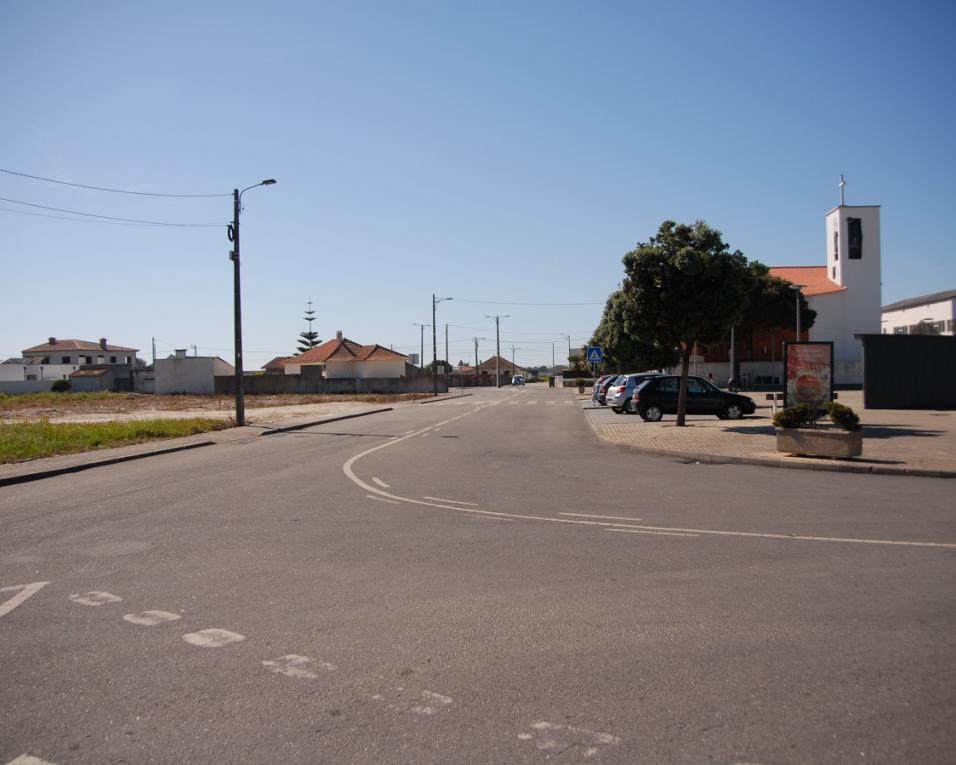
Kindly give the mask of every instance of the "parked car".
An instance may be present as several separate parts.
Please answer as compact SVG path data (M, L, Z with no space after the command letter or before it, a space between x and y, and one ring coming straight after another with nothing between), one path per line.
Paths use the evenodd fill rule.
M521 386L525 385L525 381L523 375L515 375L512 379L511 384L514 386Z
M622 382L619 378L608 390L607 400L608 404L616 414L622 413L633 414L637 413L635 409L631 408L631 403L634 391L645 382L661 375L658 373L645 372L625 375Z
M592 401L597 402L599 398L600 390L604 382L614 375L602 375L595 380L592 389Z
M748 414L753 414L757 406L750 397L723 391L701 377L688 377L686 414L712 414L721 419L738 419ZM659 421L664 414L677 414L680 376L667 375L653 378L643 383L632 396L631 407L646 421Z
M609 375L600 386L598 390L598 403L602 405L607 405L607 394L610 387L616 383L616 381L620 380L626 377L625 375Z

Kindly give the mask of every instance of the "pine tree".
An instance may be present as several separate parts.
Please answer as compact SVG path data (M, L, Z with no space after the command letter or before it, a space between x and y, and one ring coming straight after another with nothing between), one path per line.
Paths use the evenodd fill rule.
M314 319L315 312L312 308L312 301L309 299L307 310L304 317L308 324L308 330L304 332L300 333L298 342L299 344L297 350L299 354L303 353L318 345L320 341L317 333L312 330L312 323Z

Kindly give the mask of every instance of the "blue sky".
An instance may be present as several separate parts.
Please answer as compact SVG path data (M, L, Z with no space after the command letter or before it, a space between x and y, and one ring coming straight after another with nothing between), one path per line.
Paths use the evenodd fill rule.
M502 314L502 353L530 365L563 361L569 333L576 345L586 340L622 276L621 257L666 220L706 220L749 257L774 266L825 263L824 213L838 203L837 181L846 174L848 204L882 204L883 303L956 286L956 260L948 230L956 205L954 6L943 2L269 2L8 2L0 4L0 168L79 184L164 193L226 193L274 176L279 183L244 195L242 254L245 367L252 370L276 355L293 352L308 299L316 309L315 329L324 340L340 329L351 339L417 352L421 322L431 323L431 293L456 299L439 305L439 358L448 322L452 361L473 359L476 335L481 359L494 353L494 314ZM153 336L160 355L195 344L201 353L232 359L232 266L224 227L232 215L231 198L173 199L94 192L0 173L0 197L50 207L144 220L217 224L209 228L112 225L27 214L64 215L0 200L0 256L5 274L0 329L0 359L54 335L136 346L148 360Z

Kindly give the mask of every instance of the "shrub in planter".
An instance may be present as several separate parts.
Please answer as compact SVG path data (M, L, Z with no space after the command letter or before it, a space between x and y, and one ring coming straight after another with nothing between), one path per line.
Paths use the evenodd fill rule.
M857 431L861 429L859 417L851 408L834 401L827 403L827 413L833 423L844 430L849 431Z
M820 412L807 403L789 407L780 412L772 419L777 429L776 434L778 451L801 455L846 458L862 455L862 435L858 417L850 408L835 402L829 402L827 406L827 412L836 427L824 426L816 426L815 421Z
M57 379L52 383L51 387L51 391L56 392L69 392L71 389L71 384L69 380L65 379Z
M585 385L585 378L576 378L576 385L579 393L583 393Z

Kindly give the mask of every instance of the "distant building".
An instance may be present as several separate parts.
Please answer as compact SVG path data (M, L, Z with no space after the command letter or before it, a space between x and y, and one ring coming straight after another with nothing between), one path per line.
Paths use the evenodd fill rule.
M954 321L956 321L956 290L948 290L898 301L882 308L882 334L911 335L954 335Z
M351 378L364 379L376 379L399 378L405 376L405 367L408 357L377 344L373 345L362 345L343 337L342 332L338 331L335 338L312 348L302 354L285 359L282 363L285 374L300 374L304 367L319 367L322 378L331 379Z
M185 349L177 349L173 355L164 359L157 359L154 366L154 390L156 394L210 394L215 393L215 376L235 375L235 367L218 357L200 356L188 356Z
M21 358L8 360L0 364L0 392L15 393L48 391L56 379L69 379L77 371L84 368L108 368L109 375L86 375L96 379L96 390L130 391L134 389L134 373L141 364L137 357L138 349L109 344L104 337L97 342L49 337L47 342L21 350ZM109 381L108 387L101 389L104 379ZM92 382L82 382L81 385L94 386Z

